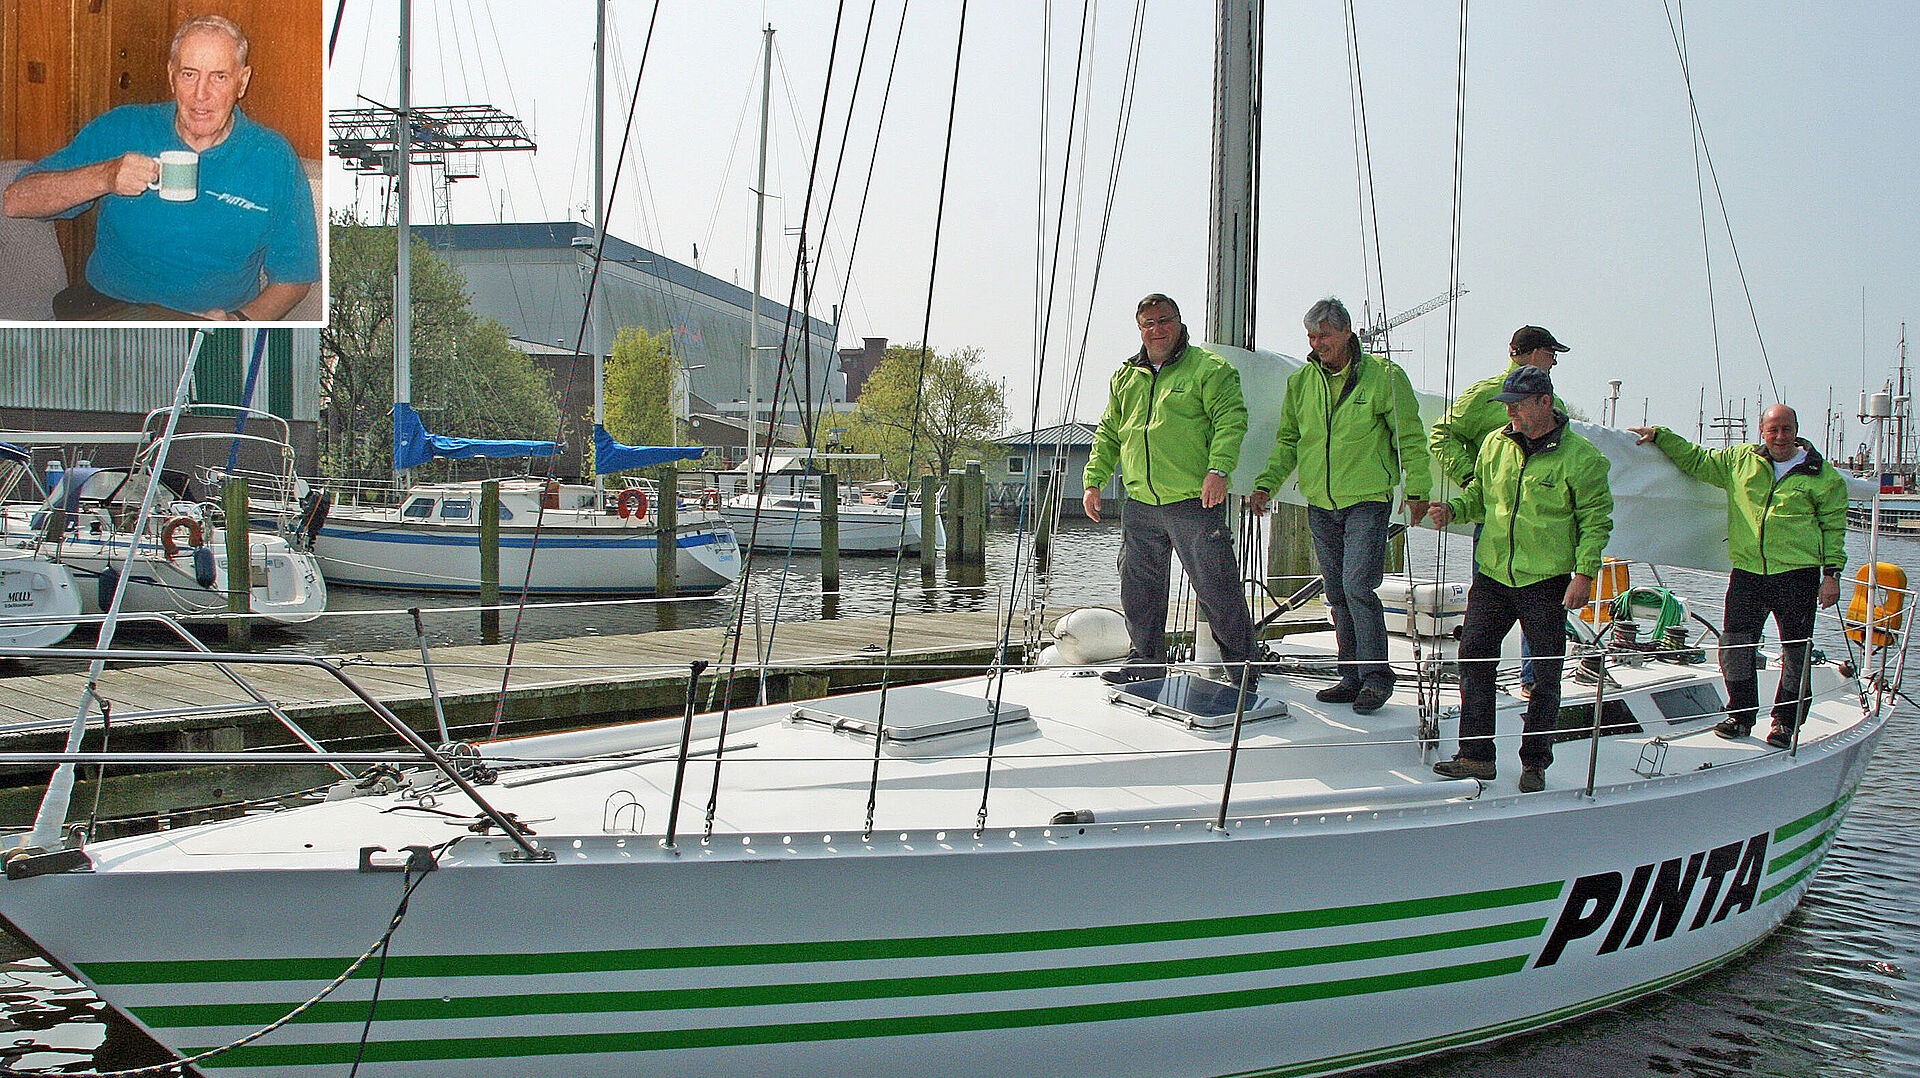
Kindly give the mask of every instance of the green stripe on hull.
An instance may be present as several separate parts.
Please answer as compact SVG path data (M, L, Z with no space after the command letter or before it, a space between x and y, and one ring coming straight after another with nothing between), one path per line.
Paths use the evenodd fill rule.
M1560 1008L1501 1023L1432 1038L1269 1069L1235 1072L1217 1078L1307 1078L1367 1066L1397 1062L1441 1051L1496 1040L1544 1028L1616 1006L1641 997L1657 993L1700 976L1746 953L1763 940L1757 939L1718 957L1710 959L1678 972Z
M1852 796L1851 791L1826 806L1780 827L1774 832L1773 841L1777 844L1783 842L1816 825L1824 820L1841 812Z
M778 1025L560 1035L417 1040L378 1040L365 1045L365 1062L418 1062L464 1059L509 1059L555 1055L626 1054L682 1049L751 1047L762 1045L971 1032L1119 1021L1278 1005L1465 982L1520 972L1529 956L1524 954L1474 963L1360 978L1163 998L998 1011L796 1023ZM299 1067L350 1062L361 1052L357 1042L302 1045L249 1045L207 1062L202 1067Z
M425 1021L563 1014L619 1013L773 1006L1041 990L1241 974L1396 957L1534 939L1544 930L1544 918L1469 929L1390 939L1252 953L1090 966L823 982L689 988L668 990L534 993L442 999L438 997L382 999L375 1019L382 1022ZM132 1008L132 1013L153 1028L261 1026L278 1020L294 1005L293 1001L239 1004L171 1005ZM368 1012L364 1001L322 1002L303 1014L296 1023L364 1022Z
M396 956L387 960L387 978L492 976L507 967L519 974L581 973L1005 954L1032 951L1117 946L1328 928L1487 910L1556 899L1565 884L1556 881L1466 894L1292 912L1101 927L895 939L715 945L548 954ZM329 980L348 964L350 955L332 958L82 962L79 969L96 984L109 985ZM365 966L356 976L371 977L373 972Z

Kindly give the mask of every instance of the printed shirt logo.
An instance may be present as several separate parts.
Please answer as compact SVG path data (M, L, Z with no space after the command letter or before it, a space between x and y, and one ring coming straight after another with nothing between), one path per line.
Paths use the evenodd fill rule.
M253 202L243 196L222 192L216 192L208 191L207 195L225 204L248 211L265 213L270 212L268 208Z

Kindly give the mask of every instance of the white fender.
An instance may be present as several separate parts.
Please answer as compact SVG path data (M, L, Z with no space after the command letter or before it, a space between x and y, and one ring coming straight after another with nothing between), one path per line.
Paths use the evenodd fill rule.
M1068 613L1056 623L1053 632L1061 661L1073 665L1091 664L1123 658L1128 654L1130 645L1125 619L1120 612L1107 608L1082 608Z

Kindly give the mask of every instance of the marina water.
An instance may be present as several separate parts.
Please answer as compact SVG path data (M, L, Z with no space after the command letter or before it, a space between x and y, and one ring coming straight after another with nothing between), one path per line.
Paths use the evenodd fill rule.
M1777 1076L1781 1078L1913 1078L1920 1075L1920 738L1920 706L1903 699L1829 855L1796 913L1754 952L1673 990L1536 1034L1370 1072L1376 1078L1651 1078L1655 1076ZM145 1040L105 1014L104 1005L11 939L0 935L0 1067L57 1072L130 1067L163 1060ZM477 613L436 597L338 590L333 615L301 630L260 636L258 649L333 655L415 647L418 643L405 607L421 606L430 647L480 642ZM818 559L771 557L757 562L747 623L812 619L828 607L847 617L883 615L896 597L892 559L843 559L841 593L833 600L820 596ZM736 608L724 599L669 604L532 605L521 623L522 639L549 639L728 624ZM1115 567L1119 529L1081 523L1056 532L1048 594L1049 621L1077 605L1117 605ZM1003 608L1014 561L1031 555L1030 539L1000 532L990 536L986 583L975 586L942 578L924 588L917 563L906 562L897 595L902 609L925 611ZM1696 600L1696 611L1717 622L1722 587L1711 574L1669 571L1668 585ZM1408 558L1417 567L1464 566L1466 543L1453 538L1442 551L1432 532L1414 532ZM1883 539L1881 557L1920 571L1920 540ZM1909 660L1907 695L1920 699L1920 657ZM1848 536L1852 564L1865 560L1864 540ZM515 610L501 616L503 631L512 631Z

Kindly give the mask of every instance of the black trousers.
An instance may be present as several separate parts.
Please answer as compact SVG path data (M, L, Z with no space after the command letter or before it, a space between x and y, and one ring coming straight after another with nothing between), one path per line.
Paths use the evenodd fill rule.
M1545 769L1552 764L1552 734L1558 717L1566 636L1564 598L1571 574L1563 574L1523 587L1511 587L1476 571L1472 579L1460 642L1462 708L1460 722L1460 755L1472 760L1491 761L1497 757L1493 739L1496 665L1502 642L1518 620L1533 658L1534 684L1526 712L1519 754L1523 768Z
M1773 616L1782 644L1782 667L1772 712L1774 725L1794 730L1810 697L1810 681L1804 676L1810 638L1814 627L1821 576L1820 567L1809 567L1770 574L1759 574L1737 569L1731 571L1726 599L1721 665L1728 689L1730 719L1751 726L1759 712L1756 652L1768 615Z

